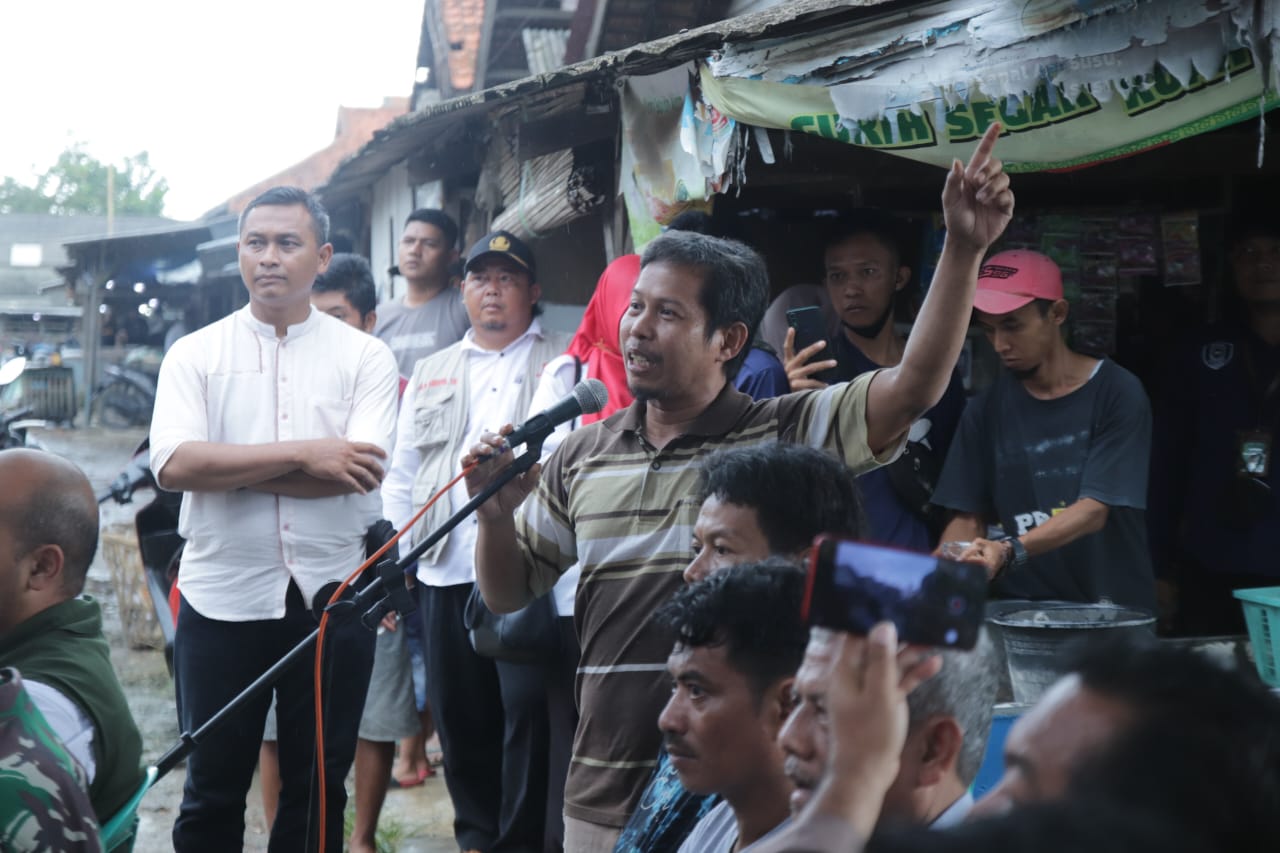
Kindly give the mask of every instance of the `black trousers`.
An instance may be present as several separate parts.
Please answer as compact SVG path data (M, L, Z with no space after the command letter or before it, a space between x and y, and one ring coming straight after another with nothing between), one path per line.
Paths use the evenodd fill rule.
M203 617L182 598L174 646L174 671L179 724L183 731L194 731L318 626L296 585L290 584L284 619L229 623ZM183 800L172 836L176 853L237 851L243 848L245 809L271 695L269 691L256 698L200 744L188 758ZM276 686L281 788L278 811L269 842L270 853L314 853L317 847L319 802L316 767L312 655L306 655L285 673ZM344 840L345 780L353 760L357 733L372 666L374 634L355 621L327 630L324 679L326 799L325 851L341 852Z
M444 757L445 779L455 812L454 835L461 850L533 853L542 850L547 796L548 728L544 667L506 663L479 656L472 649L464 622L464 607L474 584L434 587L418 583L426 647L427 692Z

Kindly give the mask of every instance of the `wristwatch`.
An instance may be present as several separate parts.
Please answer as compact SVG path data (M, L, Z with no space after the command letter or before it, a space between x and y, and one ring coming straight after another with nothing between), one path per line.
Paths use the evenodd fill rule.
M1009 546L1009 551L1005 562L1001 569L1001 573L1012 568L1024 566L1027 562L1029 557L1025 547L1017 537L1011 537L1004 540Z

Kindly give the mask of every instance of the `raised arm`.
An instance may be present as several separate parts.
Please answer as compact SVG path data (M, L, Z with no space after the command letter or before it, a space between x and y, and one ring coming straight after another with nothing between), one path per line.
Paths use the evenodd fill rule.
M988 128L967 167L954 160L941 195L947 233L939 264L899 365L879 372L867 393L867 441L873 451L880 452L942 398L961 350L970 320L979 267L987 249L1000 236L1011 217L1015 201L1001 162L991 155L1002 126L997 123Z

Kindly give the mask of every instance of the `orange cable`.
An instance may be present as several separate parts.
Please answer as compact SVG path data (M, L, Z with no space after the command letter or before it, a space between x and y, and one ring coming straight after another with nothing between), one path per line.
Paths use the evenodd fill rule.
M333 604L360 574L380 559L404 534L408 532L429 509L457 483L476 467L474 463L467 466L447 484L438 491L405 525L403 529L399 531L345 579L332 594L320 619L315 650L313 675L314 683L316 738L316 755L319 790L319 852L324 853L326 824L325 816L327 804L323 738L324 734L322 688L322 666L324 641L329 617L328 607Z

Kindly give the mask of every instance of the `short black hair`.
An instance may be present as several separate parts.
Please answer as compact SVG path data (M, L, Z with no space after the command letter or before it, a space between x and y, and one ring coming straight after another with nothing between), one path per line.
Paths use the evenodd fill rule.
M368 261L359 255L347 253L339 253L333 255L326 271L318 275L313 285L312 292L341 292L358 312L362 320L376 309L377 297L372 271Z
M841 216L827 229L824 235L823 247L824 251L859 236L869 236L874 238L890 251L896 264L901 264L905 256L904 245L904 227L899 221L882 211L874 209L859 209Z
M1133 717L1105 746L1084 757L1072 774L1071 789L1075 794L1122 797L1127 805L1185 821L1188 826L1216 840L1217 849L1269 849L1280 843L1280 701L1250 672L1229 669L1192 649L1149 640L1115 637L1088 642L1069 653L1066 670L1078 675L1084 688L1125 705Z
M719 572L679 590L655 615L659 623L674 630L677 644L687 647L725 646L728 662L749 680L758 700L778 680L794 675L802 660L808 640L808 628L801 617L801 602L805 576L796 566L778 559L760 563L749 563Z
M24 555L43 545L57 545L63 552L63 587L69 598L76 596L83 591L89 567L96 553L99 539L99 520L96 503L88 496L69 489L55 488L34 489L9 527L15 543L15 556Z
M746 242L741 235L741 229L736 227L733 220L719 219L704 211L695 209L690 209L682 212L673 218L666 226L664 231L680 231L693 232L724 239L731 239Z
M441 210L433 208L420 208L411 212L407 217L404 224L406 228L411 222L421 222L435 227L441 231L444 236L449 247L456 249L459 231L456 221L448 214Z
M240 214L238 222L238 232L243 233L245 220L253 209L262 206L284 206L301 205L306 209L312 222L312 229L319 247L329 242L330 217L319 200L312 194L298 187L280 186L268 189L250 201Z
M641 267L660 262L691 268L702 275L699 301L707 317L707 340L715 332L740 322L745 325L748 333L743 346L737 355L725 364L726 377L731 380L736 376L749 351L768 304L770 291L767 270L763 260L753 249L738 241L713 237L689 231L667 231L649 243L641 257Z
M700 472L700 500L713 495L722 501L755 510L763 534L773 554L790 555L808 548L817 535L825 533L854 538L864 538L867 529L855 473L835 456L817 448L784 442L775 442L753 446L721 450L707 457Z

